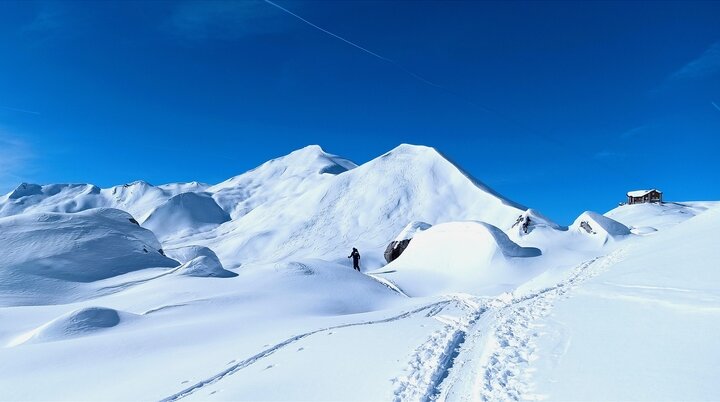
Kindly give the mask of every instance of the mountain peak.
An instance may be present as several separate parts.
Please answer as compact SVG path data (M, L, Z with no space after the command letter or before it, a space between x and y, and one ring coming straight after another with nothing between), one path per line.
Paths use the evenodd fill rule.
M427 155L438 156L445 159L435 148L429 146L421 145L417 145L405 143L402 143L384 155L394 154L413 155Z
M28 183L22 183L7 195L9 199L16 199L32 195L42 194L42 188L40 185Z
M290 153L290 154L301 153L306 154L327 155L327 153L323 150L321 146L316 144L312 144L298 149Z

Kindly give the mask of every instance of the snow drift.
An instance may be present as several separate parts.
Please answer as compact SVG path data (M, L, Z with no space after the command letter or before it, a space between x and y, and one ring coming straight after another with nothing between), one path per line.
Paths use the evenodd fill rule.
M121 313L114 309L99 307L87 307L70 312L59 317L35 329L12 340L8 346L17 346L22 344L58 341L90 335L98 331L114 327L120 324L122 316L126 319L131 316L129 313Z
M166 250L166 254L182 263L176 272L177 275L200 277L214 277L225 278L238 276L232 271L225 270L217 256L213 251L206 247L198 246L188 246L174 249L170 249Z
M531 247L522 247L514 242L499 228L484 222L466 221L439 224L417 234L400 257L382 269L375 272L392 281L407 294L416 296L440 293L447 290L457 291L474 287L479 287L496 282L502 276L513 259L540 256L541 250Z
M73 287L70 283L87 283L151 267L177 267L177 262L162 255L160 244L151 231L140 227L132 222L132 216L120 210L101 208L72 214L62 213L36 213L0 218L0 243L7 250L0 264L0 304L21 304L35 300L43 300L44 296L70 292Z
M607 217L591 211L585 211L578 217L570 227L571 231L587 236L596 242L603 245L608 242L624 236L630 235L631 233L629 228L621 223Z
M221 208L209 194L205 193L182 193L172 197L154 209L142 222L142 226L151 230L161 239L171 236L181 236L192 232L208 230L230 220L230 216Z

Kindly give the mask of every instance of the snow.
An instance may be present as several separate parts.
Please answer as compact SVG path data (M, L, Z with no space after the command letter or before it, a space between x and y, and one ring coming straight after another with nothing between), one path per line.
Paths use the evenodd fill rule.
M681 202L649 203L620 206L606 213L605 216L620 222L634 230L645 230L651 232L673 226L704 212L713 207L720 206L720 202Z
M592 211L585 211L576 219L570 227L570 230L591 238L602 245L620 238L631 234L631 230L623 224L612 219Z
M468 221L445 223L434 226L415 235L405 251L396 260L372 274L380 275L396 284L405 293L412 296L423 296L441 293L443 291L478 289L492 287L508 281L512 271L510 267L514 259L540 256L541 252L538 248L520 246L508 238L506 234L496 227L483 222Z
M521 211L518 205L495 194L471 179L432 148L402 145L386 154L359 166L336 175L318 173L329 159L316 148L304 149L267 163L230 181L240 187L233 191L227 190L230 182L209 188L220 206L237 205L231 212L233 220L209 231L166 241L171 246L195 244L211 247L227 268L234 269L248 263L266 263L302 258L321 258L342 263L352 247L358 248L362 254L361 269L375 269L385 264L383 253L387 245L409 222L420 221L432 224L461 220L479 220L504 226L510 224ZM262 177L272 191L257 187L256 177ZM287 169L291 162L303 168Z
M230 220L230 216L221 208L217 204L211 196L205 193L181 193L172 197L152 210L142 222L143 226L151 230L161 239L171 236L182 236L199 231L208 230Z
M720 201L623 205L603 215L587 210L569 227L559 226L536 210L511 202L466 173L433 148L404 144L360 166L315 146L305 147L214 186L196 182L154 185L141 181L104 189L90 184L22 185L0 199L0 338L0 387L2 400L540 400L717 400L715 363L720 355L713 335L720 331L720 275L717 228L720 223ZM382 253L391 242L413 238L401 257L386 265ZM352 247L360 249L362 273L353 270L347 256ZM525 217L531 218L527 234L520 226Z
M225 278L238 276L233 272L224 269L219 259L215 256L200 255L182 264L178 269L176 273L178 275L182 275L198 277L212 277Z
M395 237L394 242L399 242L403 240L408 240L413 238L416 234L425 230L429 229L432 225L424 222L414 221L407 224L405 228Z
M89 307L73 311L55 319L25 334L23 334L9 343L8 346L12 347L27 343L33 343L57 341L83 336L106 328L110 328L119 324L121 320L121 316L118 311L111 309L99 307Z
M130 221L131 216L125 212L113 209L93 209L74 214L58 213L30 213L0 219L0 242L5 250L0 271L0 305L19 305L63 302L81 297L80 286L104 279L148 268L178 266L177 262L160 254L161 245L151 232L138 226Z
M717 247L717 228L720 223L720 209L716 208L640 242L630 244L616 264L590 280L570 298L557 302L551 318L544 320L544 331L551 335L540 338L538 361L531 366L543 367L534 380L538 393L552 395L553 399L612 400L701 400L714 399L720 390L717 386L717 360L720 356L714 334L720 331L720 252ZM552 350L562 350L563 354L554 356Z

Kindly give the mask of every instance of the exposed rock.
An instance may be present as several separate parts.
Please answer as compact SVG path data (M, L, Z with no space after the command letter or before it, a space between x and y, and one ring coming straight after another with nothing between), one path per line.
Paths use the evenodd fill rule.
M398 258L408 246L414 235L431 227L431 225L424 222L414 221L407 225L395 239L387 247L384 253L385 260L389 263Z
M393 241L389 244L384 253L385 260L389 263L398 258L407 247L409 244L411 239L404 239L400 241Z

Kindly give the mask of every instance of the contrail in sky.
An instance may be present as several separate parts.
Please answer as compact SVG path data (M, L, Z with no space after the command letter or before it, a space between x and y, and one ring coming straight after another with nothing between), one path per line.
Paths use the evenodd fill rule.
M414 78L424 83L437 88L447 89L442 86L428 80L416 73L404 67L393 60L378 54L338 35L313 23L285 8L269 0L262 0L265 2L317 29L358 49L379 59L393 65Z
M715 103L711 101L711 103L714 107L720 111L720 106L719 106Z
M27 110L10 107L0 105L0 109L3 109L16 112L32 114L36 115L40 115L40 113L38 112Z
M468 104L508 122L527 132L543 138L548 141L555 143L568 149L572 149L572 147L556 138L542 133L529 127L516 118L485 106L450 88L433 82L408 69L397 62L381 55L357 44L315 24L295 13L283 7L271 0L262 0L266 3L288 14L318 30L385 62L390 64L419 81L425 84L441 90Z

